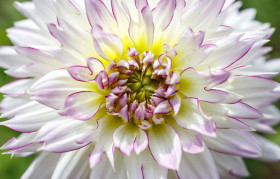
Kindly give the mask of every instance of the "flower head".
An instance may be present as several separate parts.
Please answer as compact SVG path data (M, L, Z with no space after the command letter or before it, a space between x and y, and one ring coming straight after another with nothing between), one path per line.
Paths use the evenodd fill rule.
M269 133L273 132L272 126L279 121L279 113L272 103L280 97L280 87L278 83L267 78L276 74L271 67L263 59L269 48L264 46L273 32L269 25L260 23L250 18L254 13L250 10L239 11L240 3L233 0L86 0L33 0L33 2L16 3L17 9L29 19L17 22L14 27L8 30L9 36L16 47L1 47L0 52L1 65L7 69L7 74L19 79L2 87L0 91L6 95L2 103L2 117L11 119L0 123L22 133L20 137L11 139L2 148L12 155L27 156L37 152L41 153L24 174L22 178L37 178L43 174L48 178L171 178L226 178L230 176L245 177L249 174L241 158L257 158L267 161L280 161L280 148L255 132ZM279 67L279 61L275 60L273 64Z

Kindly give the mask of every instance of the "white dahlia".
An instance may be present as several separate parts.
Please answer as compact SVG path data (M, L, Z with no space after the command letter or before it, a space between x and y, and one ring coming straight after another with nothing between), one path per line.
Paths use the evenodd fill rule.
M270 133L274 131L272 127L279 121L279 111L272 105L280 96L280 84L268 78L276 74L272 70L280 66L279 59L268 63L263 60L270 48L264 46L273 31L268 24L262 24L254 20L255 11L251 9L238 12L242 3L231 0L67 0L33 0L33 2L16 3L16 8L29 19L18 22L8 30L8 36L16 47L0 47L0 65L7 69L6 74L19 79L2 87L0 91L6 95L1 104L2 118L11 118L1 124L22 133L18 138L12 138L2 148L12 155L25 156L41 152L21 178L35 179L42 178L64 179L73 178L111 179L140 178L150 179L165 178L198 179L247 177L248 173L242 158L256 158L266 161L280 161L280 148L275 144L260 136L255 132Z

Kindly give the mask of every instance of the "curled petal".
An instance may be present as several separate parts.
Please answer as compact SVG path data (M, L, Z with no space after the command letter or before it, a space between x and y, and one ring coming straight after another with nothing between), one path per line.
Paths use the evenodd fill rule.
M105 70L104 64L99 60L95 58L88 58L87 60L87 64L90 71L91 71L91 75L95 78L96 75L100 73L100 72Z
M171 110L170 104L169 104L167 100L162 102L154 109L154 114L166 114L170 112Z
M92 92L79 92L68 96L65 102L65 104L63 108L60 112L61 115L66 116L72 117L76 119L83 120L88 120L90 119L96 114L100 107L105 101L105 100L104 96L98 93Z
M85 82L87 82L93 79L93 75L92 77L90 70L86 67L82 66L72 66L67 68L68 73L70 74L72 78L78 81Z
M103 89L109 85L109 79L108 74L104 71L102 71L96 76L95 81L96 83L99 88L99 89Z
M172 108L174 112L174 116L175 116L179 113L181 106L181 97L177 94L176 94L171 98L169 99L169 103Z

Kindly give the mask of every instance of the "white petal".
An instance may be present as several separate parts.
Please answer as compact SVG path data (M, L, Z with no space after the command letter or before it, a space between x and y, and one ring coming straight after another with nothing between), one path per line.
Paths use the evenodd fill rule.
M227 89L234 92L244 96L243 101L253 107L257 108L264 107L272 103L278 99L279 97L279 91L277 91L277 87L278 89L280 84L270 79L260 77L240 76L236 76L231 79L231 80L229 85L227 85Z
M223 89L218 89L212 88L213 84L222 83L224 82L224 78L222 76L221 78L217 77L213 78L212 74L208 72L206 72L202 73L197 71L193 68L188 68L181 73L181 77L179 91L183 93L186 97L190 97L197 98L198 100L211 102L216 103L218 102L233 103L239 102L241 98L240 96L236 94Z
M240 177L248 177L249 174L246 168L245 164L242 159L241 157L238 157L215 152L211 152L214 159L218 167L225 169L229 174Z
M192 132L189 130L188 130L181 128L180 130L176 129L176 131L177 131L182 143L182 150L188 153L200 153L204 148L204 143L202 137L199 133L193 132Z
M130 124L123 125L116 129L113 138L115 146L120 149L120 151L129 156L133 149L138 154L143 151L145 150L148 145L148 141L147 134L136 126L133 126L135 125L128 123Z
M257 142L261 148L264 155L257 159L259 159L263 161L272 162L278 162L280 159L280 147L275 143L264 138L259 135L254 135L257 141Z
M88 87L89 87L87 83L80 82L73 79L66 70L62 69L47 73L49 74L47 74L35 83L31 88L31 92L34 97L32 98L35 100L43 104L53 108L58 109L62 108L66 99L66 97L73 93L81 91L88 91Z
M21 177L23 179L30 179L47 178L51 178L51 177L56 165L56 163L60 155L60 154L49 153L47 152L43 152L35 159L34 160L25 172Z
M167 179L168 169L160 166L153 158L150 152L146 150L145 152L141 153L142 154L141 157L143 157L143 163L142 167L143 175L144 179L151 179L149 178L158 179Z
M116 162L117 160L118 165L116 165L116 169L115 172L110 164L110 162L105 155L102 156L102 160L99 164L92 168L91 172L90 179L103 179L122 178L127 178L127 175L123 158L124 155L118 152L118 153L115 154Z
M55 167L55 169L51 178L55 179L70 178L88 178L90 174L90 168L88 163L86 162L90 151L92 148L87 146L81 149L65 153L61 155Z
M153 16L155 24L155 26L158 30L162 30L162 31L167 28L169 24L170 24L173 17L176 6L176 0L161 0L153 10ZM164 12L164 13L161 12L165 11Z
M261 149L260 147L253 136L247 132L242 131L238 130L222 129L221 130L217 130L217 134L216 138L212 138L204 136L205 142L210 149L221 153L235 155L243 157L252 158L260 157L261 153Z
M42 142L45 144L39 149L42 150L54 152L66 152L78 149L87 145L88 145L88 143L82 144L77 143L77 141L87 134L87 133L93 129L94 129L94 126L89 125L82 121L70 119L62 119L54 121L48 123L41 128L38 132L37 136L36 137L38 142Z
M205 135L214 136L216 131L216 127L215 123L211 120L211 118L205 115L201 109L198 100L190 98L186 98L181 101L181 107L179 113L175 116L174 117L176 121L181 127L194 130Z
M255 115L249 115L253 113L251 108L247 109L245 109L249 107L245 105L246 108L239 111L235 109L238 105L238 103L234 104L220 104L210 103L204 102L200 102L201 106L203 110L208 116L212 116L213 121L216 123L217 128L222 129L237 129L245 131L254 131L253 126L250 125L242 119L242 120L237 119L239 118L232 117L227 113L235 114L245 116L249 118L252 117L256 116L255 110L253 114ZM241 112L246 110L250 111L248 112L249 116L244 113ZM236 114L231 112L235 110ZM231 109L231 105L233 105L232 110ZM243 106L242 104L239 106Z
M129 27L129 18L127 14L123 8L122 7L122 1L120 0L111 0L112 7L112 11L115 18L120 32L120 36L125 37L127 35L127 31Z
M241 37L237 35L227 38L222 38L222 40L214 44L219 47L202 63L201 63L199 68L207 69L209 66L214 67L218 69L222 69L230 67L232 65L241 59L250 51L253 46L255 42L251 39L240 39Z
M1 87L0 90L1 93L5 93L6 95L15 96L19 96L24 95L28 93L31 85L37 80L35 79L23 79L19 80L13 81Z
M139 179L143 179L142 166L143 161L143 157L141 155L137 155L134 153L132 153L130 157L126 156L124 158L124 162L126 167L127 173L127 178Z
M45 24L43 28L44 28L46 32L42 32L42 31L34 22L29 19L25 20L23 20L15 23L15 26L11 28L7 29L8 36L13 43L14 45L23 46L21 45L37 46L54 46L59 45L59 43L56 39L52 37L50 33L47 33L47 28Z
M95 58L90 58L86 60L88 61L87 62L88 68L89 68L91 72L93 77L94 77L102 71L106 70L105 69L104 64L99 60Z
M64 116L67 116L72 117L76 119L83 120L88 120L92 118L96 114L103 103L105 103L105 99L104 95L97 93L89 91L88 92L84 91L86 92L80 92L74 93L68 96L66 99L64 107L61 109L59 113Z
M253 119L260 118L262 114L256 109L250 106L245 103L240 102L238 103L232 104L228 104L228 112L227 114L232 117L244 119Z
M133 149L133 145L136 135L135 131L137 128L129 124L125 125L123 125L116 129L116 130L113 137L114 143L116 147L120 149L121 152L129 156Z
M159 165L166 168L175 170L179 168L181 157L182 152L180 139L177 133L170 126L165 124L160 124L162 125L157 125L152 128L148 135L149 135L149 146L151 153Z
M18 54L16 52L13 47L5 46L1 46L0 51L0 66L3 68L7 68L5 69L11 68L17 66L25 65L30 63L30 60L27 59L22 57Z
M174 116L175 116L179 113L181 106L181 97L177 94L174 95L174 96L169 99L170 106L171 106L174 112Z
M219 177L216 167L210 152L209 152L207 148L202 152L197 154L193 154L183 153L182 158L181 165L180 163L180 168L177 172L177 173L180 178L193 179L200 179L204 178L213 179L218 179Z
M14 130L22 132L22 133L27 132L32 132L36 131L49 121L54 120L55 120L60 117L57 113L57 111L56 111L51 108L46 107L40 104L35 102L35 106L33 106L31 111L25 110L24 110L13 118L9 120L1 122L0 124L10 128ZM30 105L26 107L30 108Z
M115 60L115 58L121 58L123 54L124 50L122 39L116 35L111 33L107 33L102 30L99 26L94 26L92 30L92 32L94 40L94 45L95 49L100 56L107 60Z
M100 0L87 0L85 1L87 16L92 27L96 25L98 25L107 32L114 32L114 29L116 25L116 22L108 10L105 4Z
M140 129L139 130L139 131L136 137L136 139L134 143L134 151L137 153L135 154L139 154L147 148L149 142L148 140L148 136L146 132Z
M137 13L141 13L139 16L138 22L135 22L134 18L133 20L130 13L130 18L129 33L130 37L133 41L135 45L136 50L140 52L142 52L146 51L150 49L153 43L154 35L154 30L153 19L151 11L149 7L150 6L145 6L142 10L139 6L139 12Z
M182 18L182 24L185 28L187 26L192 28L196 30L205 30L213 21L221 11L223 7L225 0L201 0L203 1L199 1L189 8L184 14Z
M100 158L104 150L105 152L106 150L107 156L108 156L113 168L115 168L114 159L114 154L113 139L113 135L116 129L120 126L121 126L121 121L118 117L110 115L107 115L97 121L99 126L96 131L95 130L92 137L92 141L96 142L95 143L95 147L89 158L90 166L93 167L98 163L99 163L101 158Z
M154 109L154 114L166 114L170 112L171 111L171 107L168 101L167 100L162 102Z
M36 63L44 64L48 66L49 68L53 70L64 67L64 65L52 56L49 54L41 50L35 48L27 47L16 47L15 49L17 53L21 55L22 56L24 56Z

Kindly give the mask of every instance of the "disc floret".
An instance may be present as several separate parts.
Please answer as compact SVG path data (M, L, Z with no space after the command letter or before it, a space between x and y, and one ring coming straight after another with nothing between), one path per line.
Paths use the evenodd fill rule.
M156 124L160 124L164 122L162 115L170 113L172 110L172 105L170 104L170 100L174 99L175 95L178 90L176 86L179 84L179 74L176 72L170 72L171 66L171 58L166 54L162 54L157 58L150 52L139 53L134 49L129 49L128 55L130 59L126 60L112 61L108 68L106 74L102 76L108 76L109 82L106 87L111 91L106 97L106 108L108 113L121 117L125 123L131 121L138 125L143 129L147 129ZM97 77L103 74L101 72ZM106 81L105 79L100 81Z

